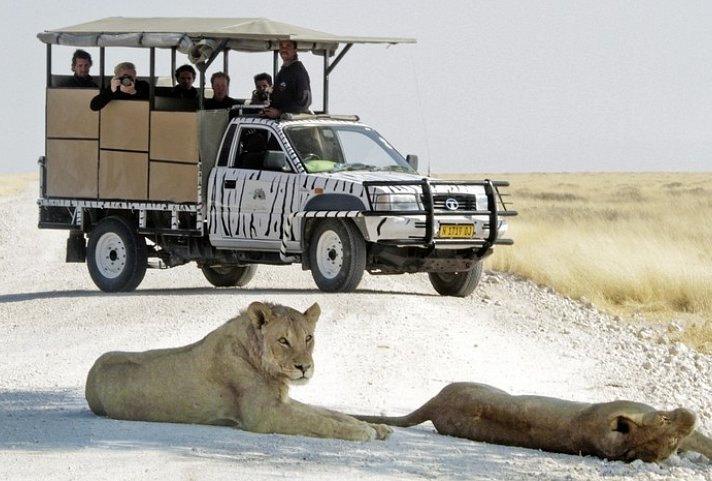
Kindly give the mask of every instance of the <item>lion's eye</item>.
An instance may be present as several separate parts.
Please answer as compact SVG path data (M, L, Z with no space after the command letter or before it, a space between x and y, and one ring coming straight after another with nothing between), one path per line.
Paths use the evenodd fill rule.
M313 336L311 335L307 335L306 338L306 342L308 343L312 341L313 340Z
M278 340L279 343L285 346L289 346L290 344L288 340L286 338L282 337Z

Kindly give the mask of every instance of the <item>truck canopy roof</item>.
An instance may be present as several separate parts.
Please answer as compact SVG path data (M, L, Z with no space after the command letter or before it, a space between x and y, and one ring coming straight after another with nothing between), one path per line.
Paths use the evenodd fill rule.
M300 50L311 50L315 53L328 52L332 55L341 44L383 44L416 43L412 38L339 36L263 18L211 18L189 17L110 17L98 20L39 33L38 37L43 43L81 47L110 47L175 48L186 55L197 45L211 43L216 47L245 52L264 52L277 50L280 40L290 40L298 42Z

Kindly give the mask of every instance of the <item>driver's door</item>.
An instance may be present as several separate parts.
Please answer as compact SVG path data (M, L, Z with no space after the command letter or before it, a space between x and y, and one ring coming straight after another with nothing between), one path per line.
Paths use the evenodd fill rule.
M247 126L241 126L235 138L229 165L220 172L220 178L216 179L221 193L219 205L215 205L217 215L220 220L211 231L211 240L215 246L248 248L254 250L279 251L284 231L285 208L291 205L286 199L292 197L296 184L296 178L285 158L285 166L290 170L266 170L271 167L268 158L284 150L272 130L262 127Z

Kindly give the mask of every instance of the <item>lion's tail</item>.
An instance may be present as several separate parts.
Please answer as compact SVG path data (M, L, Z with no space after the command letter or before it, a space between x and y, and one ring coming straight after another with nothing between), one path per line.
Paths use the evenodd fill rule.
M358 415L351 415L359 420L375 424L385 424L400 427L410 427L432 419L430 401L414 411L404 416L380 416Z

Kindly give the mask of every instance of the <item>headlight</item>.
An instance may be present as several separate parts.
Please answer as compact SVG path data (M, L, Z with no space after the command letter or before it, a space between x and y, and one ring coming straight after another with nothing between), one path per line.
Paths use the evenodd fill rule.
M406 194L402 193L396 194L390 193L392 194L378 194L375 196L374 209L381 211L415 211L422 210L416 194Z

